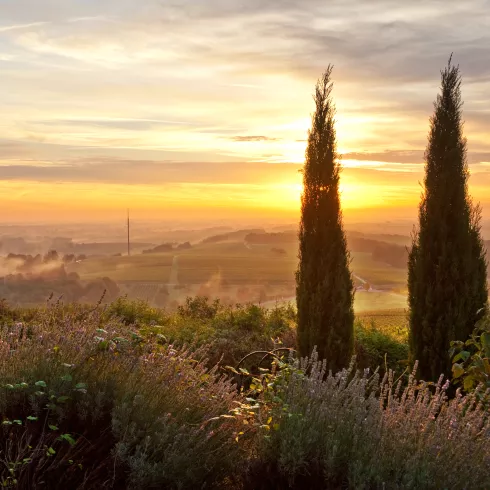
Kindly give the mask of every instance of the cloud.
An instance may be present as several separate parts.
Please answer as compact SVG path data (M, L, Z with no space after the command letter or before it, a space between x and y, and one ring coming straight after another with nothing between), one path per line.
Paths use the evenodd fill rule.
M363 152L349 152L342 155L342 160L350 160L376 162L383 162L399 164L419 164L424 163L424 150L387 150L383 152L371 152L367 151ZM490 161L490 152L468 152L468 164L477 164Z
M225 0L143 0L137 3L128 0L78 1L45 0L41 10L38 0L18 0L0 4L0 59L9 61L3 65L0 110L2 179L56 181L143 183L175 181L229 182L255 179L246 173L268 180L275 170L280 178L296 182L290 167L277 167L248 161L302 161L312 105L311 95L315 80L329 62L334 64L339 146L346 161L379 163L380 169L412 172L422 163L432 106L438 90L440 69L452 51L462 70L464 107L471 165L490 160L490 66L488 60L490 11L487 0L470 0L447 7L447 1L343 0L281 0L236 2Z
M274 141L278 141L278 138L273 138L265 136L236 136L229 138L233 141L238 142L261 142Z
M4 33L6 32L19 30L28 29L35 27L43 26L47 24L46 22L33 22L25 24L20 24L4 26L0 26L0 33Z
M0 167L0 180L17 180L47 182L85 182L150 185L162 185L170 183L209 184L252 184L284 182L294 182L300 165L293 164L246 163L234 162L179 162L163 161L127 160L115 158L100 158L98 159L75 159L63 162L35 162L4 165Z

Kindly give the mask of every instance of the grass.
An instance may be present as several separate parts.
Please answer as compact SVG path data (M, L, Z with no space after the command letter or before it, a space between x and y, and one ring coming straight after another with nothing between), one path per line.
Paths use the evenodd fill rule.
M383 292L371 292L357 291L355 297L354 308L357 314L361 314L375 310L406 309L407 307L407 297L404 295L387 291Z
M297 268L297 245L288 243L273 246L286 250L286 256L276 256L271 251L272 245L253 245L248 247L238 241L221 243L196 245L191 249L166 253L115 257L92 257L78 264L70 264L66 270L77 272L83 280L89 280L104 276L120 282L154 282L165 283L169 281L174 256L178 256L178 279L183 284L204 284L217 274L230 285L237 285L287 283L294 283L294 274ZM406 286L406 271L375 262L369 254L354 252L352 266L354 273L373 284L402 288Z
M251 251L247 251L240 255L191 255L179 256L179 281L184 284L199 284L207 282L216 274L220 274L222 280L229 284L236 285L287 283L293 283L297 260L289 258L276 257L272 255L256 255Z
M369 311L363 312L357 315L357 319L364 327L368 328L374 325L377 329L398 341L404 343L408 343L408 318L406 310L396 309L386 310Z
M370 283L376 285L390 286L400 288L406 287L407 279L407 270L405 269L392 267L386 264L379 263L372 259L371 253L356 252L352 252L352 263L351 267L354 273Z

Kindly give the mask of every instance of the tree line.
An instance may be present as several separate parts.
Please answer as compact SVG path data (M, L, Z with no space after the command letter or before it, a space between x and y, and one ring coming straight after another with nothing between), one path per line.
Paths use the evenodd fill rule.
M467 145L463 133L460 67L452 65L452 56L441 74L441 86L434 105L434 112L431 118L425 157L425 177L418 215L418 222L408 254L408 291L411 361L419 361L419 374L423 379L436 380L441 374L450 375L451 365L448 353L451 341L464 341L470 336L476 323L486 310L488 302L487 267L484 244L481 234L481 207L473 203L468 191ZM320 357L326 360L328 368L335 371L348 366L353 352L354 332L354 288L350 267L350 257L343 225L339 188L341 165L337 147L335 127L335 110L332 94L332 68L331 64L317 82L314 96L315 108L309 133L305 159L299 240L299 266L296 274L298 318L298 347L300 355L308 356L316 346Z

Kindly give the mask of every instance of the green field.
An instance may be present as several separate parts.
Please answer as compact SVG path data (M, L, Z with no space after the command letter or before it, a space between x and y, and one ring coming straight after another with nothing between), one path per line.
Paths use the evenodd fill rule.
M169 301L181 301L184 295L200 294L233 299L241 287L250 289L250 296L241 296L240 301L257 301L261 288L266 296L264 302L273 304L276 299L280 302L294 300L295 272L297 268L297 244L289 243L270 245L247 245L241 241L199 244L187 250L177 250L163 253L128 256L90 257L85 261L67 266L67 272L77 272L82 280L91 280L102 277L109 277L120 284L121 291L133 297L152 301L160 287L169 286ZM351 266L357 287L365 283L375 291L357 291L355 303L356 314L369 311L406 308L406 270L393 267L373 260L370 253L353 252ZM278 253L277 248L284 252Z
M390 286L399 289L405 288L407 283L407 273L406 269L396 268L376 261L372 259L371 254L359 252L354 252L350 254L352 258L351 268L354 273L368 282L377 286Z
M102 277L109 277L116 282L139 281L152 281L165 283L169 280L173 258L173 254L157 254L153 255L136 255L129 257L98 257L90 258L79 263L71 264L67 267L67 272L75 272L79 274L82 280L91 280Z
M389 309L405 309L407 306L407 297L401 294L390 292L372 292L356 291L355 300L355 311L360 313L365 312Z

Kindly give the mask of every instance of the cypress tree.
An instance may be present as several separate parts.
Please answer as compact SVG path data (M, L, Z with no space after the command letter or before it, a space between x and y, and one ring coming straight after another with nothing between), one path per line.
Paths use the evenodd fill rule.
M325 359L329 369L336 371L349 364L353 351L353 332L354 314L353 310L354 288L349 266L350 259L343 228L339 192L339 182L340 164L337 152L334 119L335 110L331 95L333 85L331 81L332 66L329 67L317 83L314 98L316 109L312 117L312 126L309 132L303 176L302 212L299 235L299 266L296 274L298 319L298 349L301 356L309 356L316 345L320 359Z
M480 232L481 212L479 206L474 206L468 194L468 171L466 142L463 133L460 67L452 66L450 57L447 67L441 72L442 80L441 91L435 103L435 112L430 121L430 128L425 156L425 173L424 190L419 208L419 232L414 234L412 247L410 251L408 279L410 318L410 344L412 361L418 360L421 378L436 381L441 374L450 375L451 364L448 352L451 340L466 340L473 330L480 311L488 304L486 261L484 247Z

